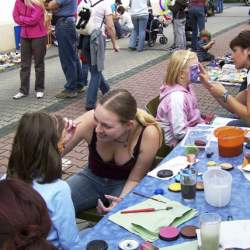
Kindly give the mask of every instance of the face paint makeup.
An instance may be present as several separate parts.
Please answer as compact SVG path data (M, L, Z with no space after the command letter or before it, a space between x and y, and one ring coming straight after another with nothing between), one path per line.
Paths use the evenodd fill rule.
M189 68L189 81L193 83L200 83L200 79L199 77L200 71L199 66L198 64L194 64L195 65L191 65Z

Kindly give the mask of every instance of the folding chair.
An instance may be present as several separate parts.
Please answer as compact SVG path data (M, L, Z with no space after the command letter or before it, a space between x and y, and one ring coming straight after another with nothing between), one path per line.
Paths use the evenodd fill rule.
M165 144L164 140L164 136L163 138L163 142L157 153L153 162L152 165L151 169L155 168L164 158L167 155L171 152L172 148L170 145ZM153 116L156 117L157 111L157 109L160 103L160 99L159 96L156 96L147 103L145 107L146 111Z

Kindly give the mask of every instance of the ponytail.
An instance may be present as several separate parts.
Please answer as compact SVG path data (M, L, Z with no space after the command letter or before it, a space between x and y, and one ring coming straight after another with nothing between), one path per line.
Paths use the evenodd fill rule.
M135 120L142 126L145 127L150 126L150 125L155 127L157 130L159 134L159 146L161 146L163 141L162 138L163 138L162 134L162 130L159 124L153 116L149 114L145 111L141 109L137 109ZM132 152L132 143L140 128L139 125L130 136L128 140L128 146L129 152L133 153Z

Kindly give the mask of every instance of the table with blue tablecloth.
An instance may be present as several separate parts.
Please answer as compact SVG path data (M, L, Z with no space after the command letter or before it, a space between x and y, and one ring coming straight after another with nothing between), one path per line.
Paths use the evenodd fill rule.
M243 157L242 154L240 156L231 158L223 158L218 155L217 141L211 141L210 146L214 153L212 157L208 159L204 151L201 151L198 155L199 160L196 164L197 172L203 172L207 170L207 161L214 161L218 163L231 163L235 168L229 172L233 175L232 194L230 203L225 208L218 208L210 206L204 199L204 192L196 192L196 201L187 205L190 206L198 210L199 213L208 212L216 212L222 217L222 221L232 217L235 220L250 219L250 200L248 195L250 194L250 184L236 166L241 165ZM104 240L108 243L109 247L108 249L118 249L118 244L120 240L128 238L135 239L143 243L143 239L136 235L129 232L123 228L112 222L108 219L110 215L119 211L127 208L145 200L145 198L139 197L131 192L117 206L98 223L89 231L84 238L85 244L86 245L93 240ZM173 193L168 190L168 185L174 181L174 177L170 180L162 180L147 176L142 179L140 183L133 191L139 192L150 196L154 195L155 189L160 188L164 189L165 193L164 195L169 199L182 202L181 193ZM185 148L178 144L174 149L163 161L164 162L169 160L176 156L185 155ZM177 241L167 242L162 240L158 240L153 243L155 246L162 247L178 244L189 240L179 237ZM199 225L199 218L196 217L185 224Z

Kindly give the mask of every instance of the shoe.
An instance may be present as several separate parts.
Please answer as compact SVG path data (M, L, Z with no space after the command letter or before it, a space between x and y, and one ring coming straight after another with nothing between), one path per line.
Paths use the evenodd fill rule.
M36 98L38 98L39 99L44 97L44 93L39 91L40 92L36 92Z
M78 92L74 91L63 90L63 91L55 96L57 98L62 99L69 98L73 98L77 97L77 93Z
M13 95L13 99L20 99L27 96L27 95L24 94L20 92L18 93L14 96Z
M135 51L136 49L137 48L129 47L127 48L131 51Z
M77 88L77 93L82 93L86 91L87 87L88 86L80 86L78 87Z
M128 32L128 33L124 35L124 38L129 38L131 35L132 34Z

